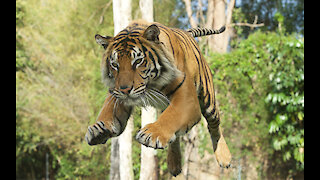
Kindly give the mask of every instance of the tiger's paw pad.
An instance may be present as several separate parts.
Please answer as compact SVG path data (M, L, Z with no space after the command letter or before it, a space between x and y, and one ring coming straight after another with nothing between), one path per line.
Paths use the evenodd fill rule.
M231 168L231 163L227 164L228 165L224 165L221 163L218 165L222 168L227 168L225 169Z
M163 149L167 147L168 143L171 143L175 141L176 137L176 135L175 134L171 135L168 135L161 132L158 127L157 127L153 124L148 124L143 128L139 130L136 136L136 140L140 143L148 147L151 147L155 149Z
M90 145L105 144L108 139L113 136L113 133L106 128L104 123L100 121L97 122L97 123L91 126L89 126L86 134L85 137L86 142Z

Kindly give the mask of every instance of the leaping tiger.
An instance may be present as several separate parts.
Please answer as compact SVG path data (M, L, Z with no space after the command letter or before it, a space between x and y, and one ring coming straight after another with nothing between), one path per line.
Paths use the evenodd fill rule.
M167 160L169 172L176 177L181 171L181 157L180 146L178 137L186 133L201 120L201 113L206 119L216 158L221 167L230 167L231 155L220 128L220 119L218 106L216 102L211 72L207 63L204 58L194 37L223 33L225 26L218 30L197 28L186 31L180 29L167 27L159 23L149 23L141 20L132 22L114 37L95 35L95 39L98 44L104 47L104 51L101 63L102 82L109 87L109 93L94 125L89 126L85 138L89 145L104 144L110 138L118 136L124 131L126 124L134 106L152 106L164 110L157 121L146 125L136 134L136 138L141 144L158 149L162 149L169 146Z

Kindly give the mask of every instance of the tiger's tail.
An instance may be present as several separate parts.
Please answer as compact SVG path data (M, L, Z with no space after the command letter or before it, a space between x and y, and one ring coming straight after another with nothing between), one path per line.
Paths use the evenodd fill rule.
M218 30L203 28L193 28L186 31L190 33L192 33L190 34L194 37L206 36L208 35L219 34L225 31L225 26L223 26Z

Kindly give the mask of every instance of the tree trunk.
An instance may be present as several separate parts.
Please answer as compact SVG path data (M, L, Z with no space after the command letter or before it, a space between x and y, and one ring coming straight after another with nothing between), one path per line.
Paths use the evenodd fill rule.
M183 138L185 142L184 156L184 160L183 173L186 180L195 180L199 179L201 169L200 168L200 156L198 151L199 147L198 127L200 125L198 124L194 126Z
M206 25L208 28L219 29L224 25L226 26L226 29L224 33L208 37L208 44L211 51L221 53L226 53L229 42L231 31L229 25L231 24L233 7L234 9L235 0L230 0L227 7L227 11L225 11L226 5L226 1L224 0L208 0L208 6L207 17L208 17Z
M152 148L147 147L143 145L141 145L141 163L140 176L140 180L154 180L158 179L158 170L156 153L157 151ZM142 19L143 19L149 22L153 22L154 21L153 16L153 0L140 0L139 4L141 13L142 13ZM143 127L147 124L155 122L157 117L157 112L155 108L149 107L147 108L142 108L141 117L141 127Z
M186 9L186 10L190 24L192 28L198 27L197 26L197 22L192 16L193 13L192 12L191 1L189 0L184 0L185 5Z
M129 24L132 19L131 10L131 0L113 0L113 11L114 29L114 35L115 35Z
M120 180L119 162L119 148L118 137L116 137L111 139L111 151L110 160L111 164L110 167L110 171L109 180Z
M133 119L131 116L128 121L127 126L122 134L117 138L112 138L111 145L111 162L110 179L133 180L134 176L133 177L132 158L132 139L133 123ZM114 36L128 25L132 18L131 13L131 0L113 0L113 8L114 30Z
M142 19L143 19L149 22L153 22L154 21L153 14L153 0L140 0L139 3L140 10L142 14Z
M212 14L213 12L212 27L210 28L216 29L220 29L224 24L225 26L225 17L226 19L225 12L225 1L223 0L213 0L213 3L214 9L209 11L213 11ZM212 36L209 37L209 47L213 52L224 53L226 52L226 45L225 47L226 41L225 43L226 35L225 37L226 33L225 31L224 33ZM207 21L210 21L210 19L207 19Z
M157 159L156 155L157 151L155 149L141 145L141 163L140 176L140 180L157 180L158 178L158 170ZM145 125L156 121L157 116L157 112L155 108L148 107L148 109L142 108L141 123L141 127L144 127Z
M120 156L119 160L120 180L133 180L134 178L132 163L132 133L134 125L133 122L133 116L130 116L129 121L128 119L127 125L125 130L119 137L119 152Z

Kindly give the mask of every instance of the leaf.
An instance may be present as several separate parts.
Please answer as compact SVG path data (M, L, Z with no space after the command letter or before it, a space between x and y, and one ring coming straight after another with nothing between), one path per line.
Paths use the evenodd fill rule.
M271 134L275 132L279 131L279 127L278 124L273 121L272 121L269 126L269 133Z
M299 111L297 115L298 117L298 118L300 121L304 119L304 113L300 112Z
M285 153L283 157L284 161L286 161L290 160L291 156L291 155L290 151L289 151L285 152Z

